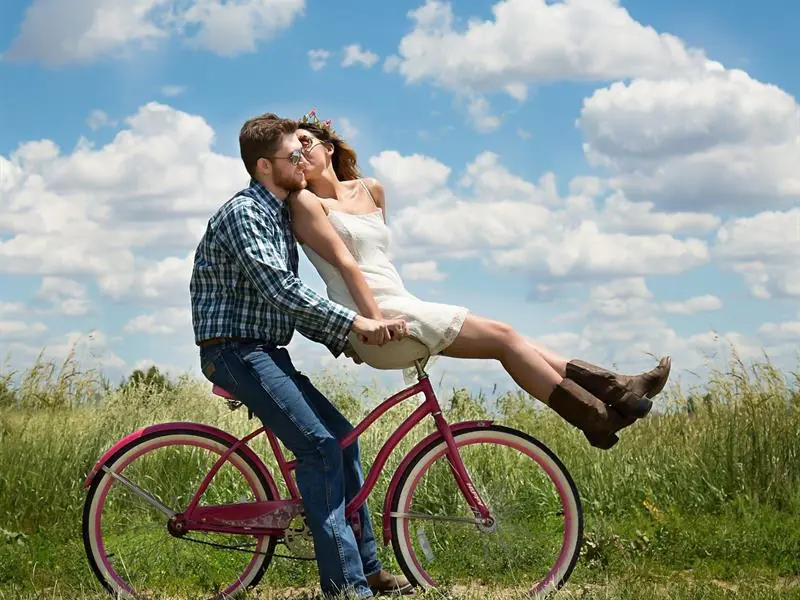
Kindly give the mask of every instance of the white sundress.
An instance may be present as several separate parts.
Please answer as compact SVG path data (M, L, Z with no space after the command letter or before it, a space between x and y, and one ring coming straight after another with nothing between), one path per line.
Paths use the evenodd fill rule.
M328 218L356 260L374 296L384 318L390 319L403 318L407 324L408 333L426 346L431 356L438 354L453 342L458 335L469 311L463 306L424 301L414 296L406 289L398 272L388 257L390 231L384 222L382 210L378 207L373 213L355 214L328 209ZM331 300L358 312L358 308L339 270L325 260L305 244L301 244L302 249L325 283L327 296ZM362 179L361 184L369 191Z

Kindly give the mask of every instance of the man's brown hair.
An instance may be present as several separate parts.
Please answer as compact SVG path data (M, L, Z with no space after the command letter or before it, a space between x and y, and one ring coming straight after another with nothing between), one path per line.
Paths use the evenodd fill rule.
M285 135L294 133L297 128L297 122L292 120L279 117L273 113L266 113L247 120L241 128L239 138L240 154L249 175L255 179L257 159L273 155Z

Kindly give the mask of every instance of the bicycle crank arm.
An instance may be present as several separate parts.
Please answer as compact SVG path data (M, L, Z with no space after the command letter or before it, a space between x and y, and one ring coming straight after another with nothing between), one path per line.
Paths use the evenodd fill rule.
M428 520L432 520L456 522L461 522L476 525L484 525L483 521L480 519L464 517L455 517L432 515L427 515L423 513L417 513L413 512L409 513L390 512L388 516L400 518L414 518Z
M175 517L177 513L171 509L149 493L132 482L123 475L114 472L105 465L103 465L102 470L109 474L113 478L129 489L135 494L148 502L169 518Z

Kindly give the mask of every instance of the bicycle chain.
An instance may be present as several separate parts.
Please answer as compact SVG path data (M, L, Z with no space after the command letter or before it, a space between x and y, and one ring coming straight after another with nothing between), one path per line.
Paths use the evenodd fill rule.
M233 546L215 543L183 536L181 539L204 545L206 545L221 549L235 550L246 553L253 554L267 555L266 552L251 550L247 550L240 546ZM286 555L278 554L273 553L272 557L285 558L294 560L311 561L317 560L315 558L309 558Z

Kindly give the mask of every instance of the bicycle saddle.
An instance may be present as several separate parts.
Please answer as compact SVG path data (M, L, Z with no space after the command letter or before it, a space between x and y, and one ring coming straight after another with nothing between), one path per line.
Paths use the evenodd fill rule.
M363 363L380 370L401 370L412 367L416 361L421 361L423 367L430 357L429 348L411 336L407 336L400 339L388 342L382 346L369 345L360 341L355 333L350 333L349 338L351 346Z

